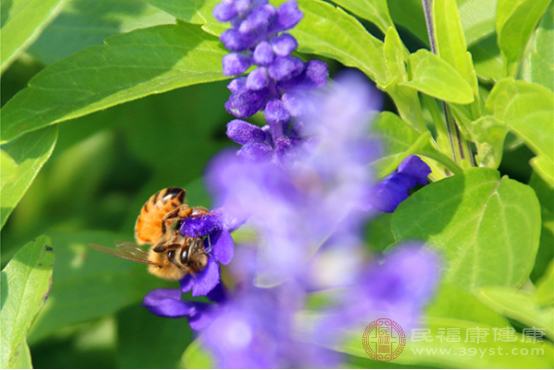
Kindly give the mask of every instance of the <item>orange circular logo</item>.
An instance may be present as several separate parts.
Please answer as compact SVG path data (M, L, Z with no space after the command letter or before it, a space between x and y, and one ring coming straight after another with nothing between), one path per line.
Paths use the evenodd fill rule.
M387 318L382 318L372 322L366 327L362 337L362 344L365 351L369 357L375 360L383 362L387 362L397 358L402 352L406 344L406 337L404 331L400 325L396 322Z

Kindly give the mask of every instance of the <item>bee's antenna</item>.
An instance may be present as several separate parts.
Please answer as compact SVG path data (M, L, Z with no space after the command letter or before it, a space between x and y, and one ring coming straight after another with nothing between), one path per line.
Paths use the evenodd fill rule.
M209 234L207 235L208 243L208 247L206 251L207 253L211 253L212 251L211 239Z

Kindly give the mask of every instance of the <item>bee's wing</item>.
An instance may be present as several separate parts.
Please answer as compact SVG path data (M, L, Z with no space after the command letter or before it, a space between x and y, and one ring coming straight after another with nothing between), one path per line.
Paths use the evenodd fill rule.
M148 264L157 265L156 263L149 260L148 257L148 252L142 249L133 243L124 242L117 245L115 249L109 248L94 244L89 244L89 246L99 251L113 255L122 258L134 261Z

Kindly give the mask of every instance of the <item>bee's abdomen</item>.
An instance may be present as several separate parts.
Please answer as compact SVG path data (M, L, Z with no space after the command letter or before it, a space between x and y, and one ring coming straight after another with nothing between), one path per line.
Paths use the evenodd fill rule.
M183 204L185 196L185 190L180 188L166 188L153 195L143 206L135 226L135 237L137 244L153 244L157 242L162 235L162 218L168 213Z

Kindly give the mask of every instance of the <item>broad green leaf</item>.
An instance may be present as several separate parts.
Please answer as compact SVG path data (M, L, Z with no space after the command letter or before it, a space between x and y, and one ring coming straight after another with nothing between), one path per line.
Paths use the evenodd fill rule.
M12 177L2 175L0 182L0 202L1 206L0 227L2 227L13 210L25 193L44 164L50 156L55 146L58 134L58 127L50 127L33 132L24 135L6 145L2 146L2 150L14 160L16 166L14 170L15 175Z
M477 148L477 160L482 166L496 169L500 165L504 148L504 144L505 138L508 132L508 129L504 123L498 120L493 116L487 115L481 117L477 120L466 126L471 136L471 141L474 142Z
M27 333L34 321L37 314L47 299L52 281L52 273L54 261L54 254L49 236L43 235L28 243L18 252L2 271L1 286L1 302L0 321L2 340L0 346L0 365L2 369L25 367L30 365L29 351L26 341Z
M464 32L467 45L471 45L484 38L493 34L495 30L495 25L497 0L457 0L459 15Z
M493 89L487 100L486 107L498 120L505 122L508 127L530 147L537 156L531 162L532 167L554 188L554 92L539 84L507 78L498 82Z
M537 256L533 270L530 279L536 283L545 275L549 265L554 258L554 188L548 185L546 181L535 172L531 176L529 184L535 192L541 205L541 214L542 226L539 250Z
M421 41L426 45L428 45L429 41L423 8L421 0L387 0L387 2L391 17L394 22L406 28L416 36Z
M554 45L554 3L551 3L540 24L534 40L534 50L531 55L530 59L531 81L538 83L554 91L554 48L551 46Z
M395 243L395 239L391 229L391 225L392 213L383 213L378 216L372 219L367 229L367 241L373 250L380 251L384 251L386 248Z
M209 30L208 32L214 35L219 35L226 27L224 23L219 23L212 15L213 8L221 1L219 0L189 1L176 0L146 0L146 2L188 23L200 25L207 25L206 29Z
M183 354L181 361L182 367L188 369L209 369L214 368L214 361L211 357L207 350L202 346L200 339L195 339L187 348Z
M443 164L454 173L458 173L462 170L446 156L434 148L430 141L430 137L429 132L422 135L418 133L409 125L393 113L383 111L373 125L373 134L377 141L383 146L384 152L378 160L373 163L377 177L382 178L394 171L403 160L409 155L414 154L425 156Z
M0 38L2 39L1 58L1 72L3 73L6 69L17 57L22 52L38 37L41 32L54 17L61 11L67 0L3 0L0 7L1 17L1 21Z
M4 149L0 149L0 166L2 178L2 181L13 181L16 174L17 167L17 163L13 159Z
M384 51L386 63L392 76L398 78L400 83L401 82L407 81L406 60L407 51L400 38L395 28L391 27L386 32L384 44Z
M377 26L385 34L390 27L394 27L392 20L389 14L386 0L333 0L333 2L351 12L361 18L368 20Z
M432 317L440 317L463 320L474 322L483 323L495 327L505 327L509 325L507 319L484 305L471 293L457 285L446 283L442 283L432 302L425 310L426 315Z
M468 104L474 101L474 95L471 87L461 74L444 60L426 50L422 49L411 55L409 60L411 73L411 80L399 85L408 86L426 94L448 102L460 104Z
M537 284L536 299L539 304L544 305L554 305L554 261L551 261L549 265L548 269L545 274L542 278Z
M554 338L554 308L552 306L541 308L533 293L508 287L498 286L486 286L480 288L475 294L480 301L495 311L503 315L520 322L530 328L533 326L543 330L550 339Z
M167 283L148 274L144 264L122 259L114 256L97 251L88 246L89 242L113 248L116 240L131 240L132 236L118 235L107 232L93 231L53 234L56 245L57 263L53 278L53 284L49 299L45 307L37 318L29 337L29 342L34 343L43 339L56 330L67 326L92 320L112 314L124 307L132 304L139 305L143 297L152 289L167 286ZM172 283L177 288L179 283Z
M51 64L87 47L103 43L104 38L120 33L130 32L136 29L150 27L162 24L175 24L175 18L141 1L115 0L73 0L68 3L61 12L44 30L40 36L29 48L27 52L42 63Z
M159 26L135 31L107 38L104 45L90 47L46 68L32 79L29 86L18 94L2 108L2 141L8 141L25 132L81 116L138 98L194 84L225 79L221 71L221 59L226 52L218 40L201 31L199 27L185 24Z
M547 342L543 344L522 342L523 336L518 333L514 334L515 342L503 342L495 339L495 328L484 323L440 317L428 317L425 323L419 326L418 330L428 330L429 342L413 337L410 332L406 332L406 345L399 357L389 363L391 365L406 365L439 368L549 368L553 366L554 350L552 344ZM357 330L352 331L347 342L335 349L359 357L368 358L360 340L365 327L361 327ZM472 330L479 330L487 334L486 341L477 343L474 337L466 335ZM459 339L452 341L445 341L445 334L452 330L459 330Z
M144 369L173 369L178 368L184 348L193 340L192 330L187 319L170 319L154 315L140 305L135 305L121 311L117 315L118 335L117 350L117 367L123 369L127 368ZM153 343L163 343L163 350L152 350ZM143 356L146 352L149 356Z
M470 289L485 285L521 286L531 273L538 247L540 234L540 208L536 196L530 187L505 177L501 179L497 171L484 168L474 168L454 176L426 186L401 203L393 215L392 230L398 240L418 239L442 252L445 268L443 280Z
M438 55L458 71L472 88L474 96L474 101L471 107L473 118L480 116L480 108L478 83L473 64L471 54L467 51L467 47L463 30L455 0L433 1L433 15L434 33Z
M498 36L498 44L502 52L506 67L505 72L505 76L510 76L515 77L518 69L519 63L531 34L552 0L498 0L496 24L496 29Z
M499 49L496 42L496 34L493 35L480 40L469 48L469 51L472 55L476 74L480 79L490 83L500 80L504 75L504 63Z

